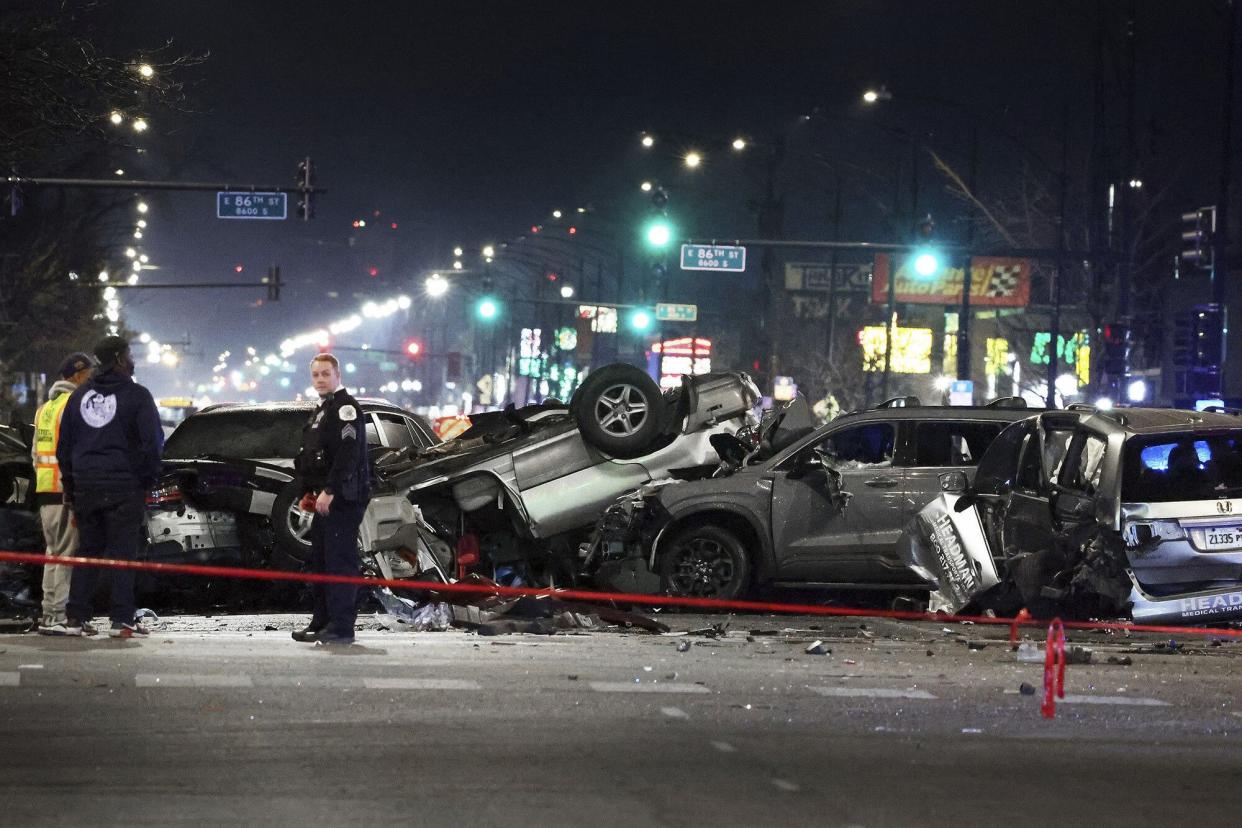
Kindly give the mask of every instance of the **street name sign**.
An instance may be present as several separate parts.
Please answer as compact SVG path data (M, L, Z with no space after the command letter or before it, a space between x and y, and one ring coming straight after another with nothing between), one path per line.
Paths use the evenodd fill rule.
M746 248L741 246L684 244L681 247L681 269L734 272L744 272L746 264Z
M287 194L275 192L261 193L257 192L217 191L217 219L240 219L283 220L287 218Z
M698 309L696 304L659 303L656 307L656 320L662 322L696 322L698 317Z

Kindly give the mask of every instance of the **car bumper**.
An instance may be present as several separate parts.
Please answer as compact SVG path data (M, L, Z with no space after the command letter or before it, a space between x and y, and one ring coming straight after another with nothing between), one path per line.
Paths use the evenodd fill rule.
M147 533L152 555L163 558L175 558L179 549L182 558L200 560L212 550L236 550L240 548L240 537L237 519L233 512L213 510L201 510L188 505L175 510L157 509L148 510Z
M1154 596L1146 592L1130 572L1132 587L1130 598L1132 603L1131 616L1136 623L1151 624L1172 624L1176 625L1223 621L1242 618L1242 583L1223 587L1163 596Z

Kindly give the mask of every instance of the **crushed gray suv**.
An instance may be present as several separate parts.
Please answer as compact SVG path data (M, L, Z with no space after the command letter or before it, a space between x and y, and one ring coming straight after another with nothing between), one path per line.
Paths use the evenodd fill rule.
M970 606L1010 613L1024 606L1039 618L1060 614L1091 616L1129 611L1135 621L1154 623L1193 623L1242 618L1242 420L1232 414L1163 409L1096 410L1086 406L1045 413L1007 428L984 456L972 486L961 476L946 474L942 483L946 493L926 507L910 525L901 543L901 556L933 586L931 608L954 611Z
M917 590L923 583L896 555L895 544L908 520L940 491L939 474L951 470L971 471L986 449L1008 423L1031 414L1020 400L1005 398L985 407L924 407L914 398L898 398L872 410L843 415L816 429L805 400L801 398L766 417L755 443L723 436L712 439L722 463L714 476L697 480L668 480L648 485L619 499L604 513L585 552L584 569L599 585L628 592L731 598L760 583Z

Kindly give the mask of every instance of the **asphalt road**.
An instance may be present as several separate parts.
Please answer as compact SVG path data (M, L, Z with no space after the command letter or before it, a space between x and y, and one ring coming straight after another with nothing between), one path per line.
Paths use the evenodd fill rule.
M1242 764L1239 644L1188 639L1177 651L1137 637L1080 634L1099 662L1128 656L1133 664L1070 665L1056 720L1041 719L1038 695L1021 695L1020 684L1040 685L1043 665L1017 662L999 629L876 621L735 617L725 638L619 632L484 637L461 631L416 633L366 622L357 647L338 649L295 644L287 634L304 616L166 618L151 639L125 642L0 634L0 782L7 825L175 824L547 826L566 825L1050 825L1229 824L1237 815ZM681 614L668 619L680 632L722 620ZM818 637L832 654L808 656L804 649Z

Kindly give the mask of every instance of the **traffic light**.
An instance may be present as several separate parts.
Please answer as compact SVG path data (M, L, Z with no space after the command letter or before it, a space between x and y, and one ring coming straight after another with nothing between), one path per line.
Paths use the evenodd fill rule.
M673 228L666 215L666 210L669 200L667 192L661 187L655 187L650 196L652 215L642 230L645 243L654 250L661 251L667 247L671 241L674 234Z
M642 333L646 332L652 327L653 321L653 316L651 312L644 308L640 308L631 312L629 319L629 325L635 332Z
M1219 370L1223 363L1225 326L1225 319L1220 307L1214 304L1197 306L1192 312L1192 339L1190 351L1191 363L1190 367Z
M649 222L645 228L644 237L650 247L661 250L667 247L672 239L673 233L672 227L666 218L660 217Z
M279 301L280 297L280 290L283 284L281 280L281 272L279 266L273 265L268 268L268 275L265 280L267 287L267 297L268 301Z
M419 340L411 339L404 342L403 350L407 357L413 360L420 359L423 353L423 345Z
M1128 326L1115 324L1103 326L1103 369L1106 374L1113 377L1120 377L1126 374L1129 366L1130 334Z
M910 263L917 278L930 279L939 274L943 266L943 260L940 252L934 244L935 232L935 224L931 216L928 215L916 225L914 233L916 246L911 255Z
M1194 332L1196 318L1192 315L1188 314L1173 318L1172 363L1174 368L1183 370L1191 367L1194 363L1193 352L1195 339Z
M483 296L476 302L475 309L477 316L481 319L488 321L495 319L499 314L500 310L499 303L493 297L487 296Z
M1181 258L1193 266L1203 269L1211 269L1214 263L1213 252L1213 243L1216 230L1216 206L1208 206L1182 214L1182 245Z
M313 192L315 179L314 166L309 155L299 162L295 175L295 181L298 185L299 189L297 208L297 214L303 221L309 221L314 215Z

